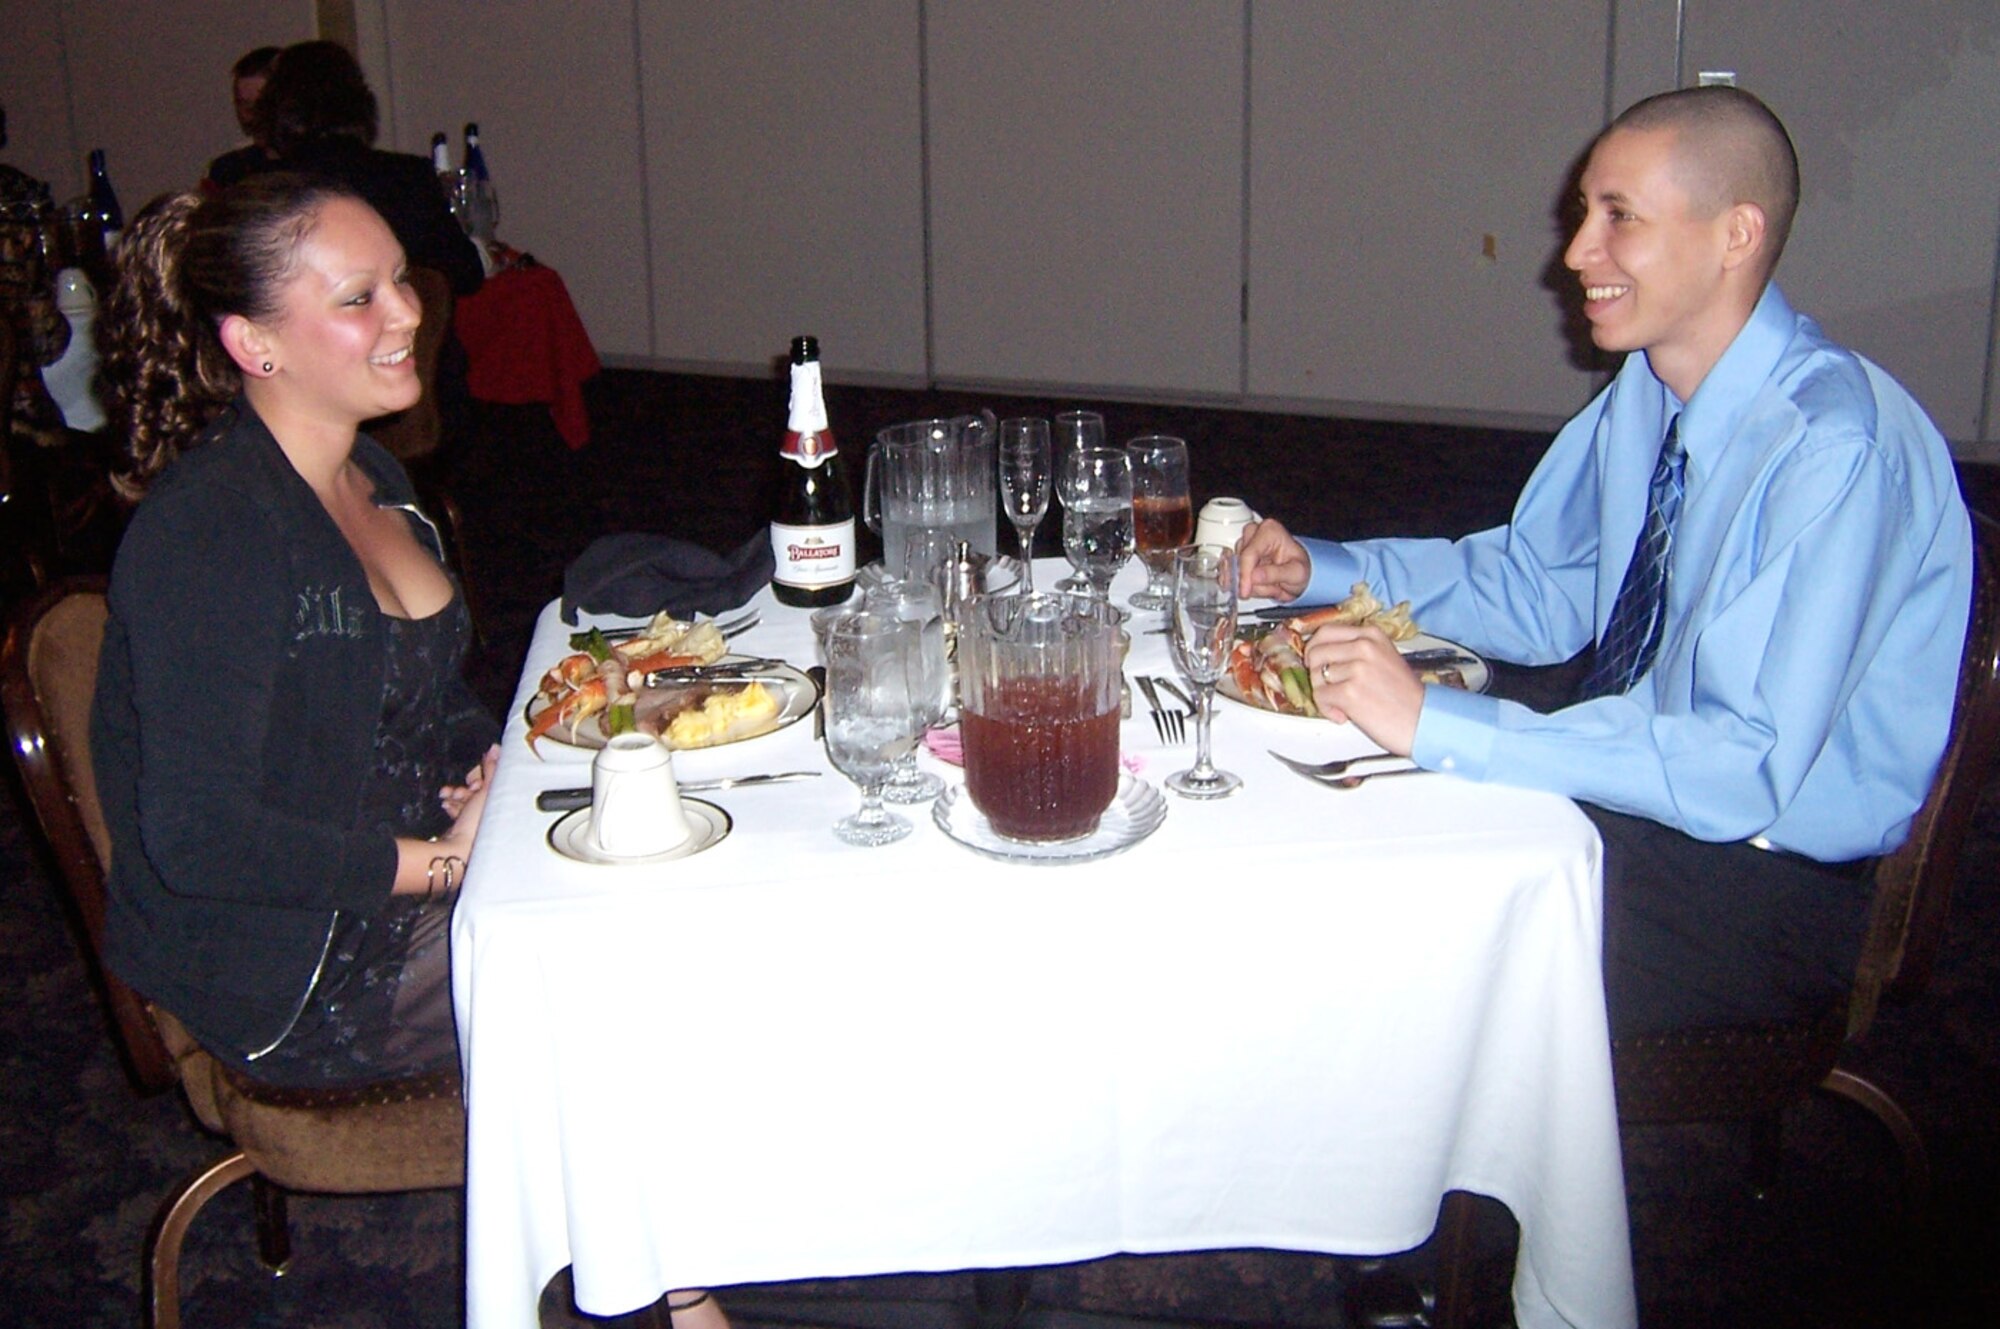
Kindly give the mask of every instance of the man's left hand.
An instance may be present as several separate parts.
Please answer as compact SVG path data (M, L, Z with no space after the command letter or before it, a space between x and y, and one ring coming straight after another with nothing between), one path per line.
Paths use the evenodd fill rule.
M1411 753L1424 699L1424 687L1384 632L1366 625L1330 625L1321 628L1310 638L1304 656L1320 713L1337 722L1351 721L1370 738L1391 753L1406 756Z

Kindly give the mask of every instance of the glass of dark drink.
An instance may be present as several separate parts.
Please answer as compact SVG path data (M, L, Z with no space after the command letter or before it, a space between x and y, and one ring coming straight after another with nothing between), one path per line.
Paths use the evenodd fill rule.
M999 837L1036 843L1072 840L1090 836L1117 792L1119 770L1120 675L1117 610L1107 602L1068 594L987 596L974 601L960 640L961 727L967 794Z
M1165 610L1171 604L1171 581L1175 550L1191 542L1195 522L1190 492L1188 451L1184 439L1163 435L1147 435L1129 440L1125 449L1131 462L1135 545L1137 553L1148 574L1148 585L1128 601L1132 608L1145 611Z

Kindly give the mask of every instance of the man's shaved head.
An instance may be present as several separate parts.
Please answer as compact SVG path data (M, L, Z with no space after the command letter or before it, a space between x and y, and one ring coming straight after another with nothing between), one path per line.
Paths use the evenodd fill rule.
M1764 212L1766 226L1762 273L1767 277L1783 251L1799 199L1799 174L1795 150L1784 126L1763 102L1748 92L1726 86L1707 86L1662 93L1638 102L1618 116L1603 133L1669 131L1675 133L1675 174L1695 214L1711 217L1738 203L1753 203Z

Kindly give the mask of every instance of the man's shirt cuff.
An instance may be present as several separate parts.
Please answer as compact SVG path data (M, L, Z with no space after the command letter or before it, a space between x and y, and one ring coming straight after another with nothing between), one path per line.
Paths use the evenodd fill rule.
M1499 702L1494 698L1439 684L1426 685L1425 696L1413 745L1412 760L1425 769L1452 773L1476 781L1486 780L1498 727Z

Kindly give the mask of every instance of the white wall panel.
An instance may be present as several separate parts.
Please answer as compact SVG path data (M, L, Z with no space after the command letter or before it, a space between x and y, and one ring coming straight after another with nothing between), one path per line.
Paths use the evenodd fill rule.
M0 153L1 160L50 185L58 202L80 193L85 183L85 149L78 149L70 132L68 84L64 67L60 0L7 0L4 40L0 40L0 99L7 112L8 144Z
M1762 96L1787 123L1801 156L1802 205L1777 279L1795 306L1818 317L1833 336L1886 366L1923 402L1947 437L1965 442L1979 437L1981 393L1990 349L1996 226L2000 226L2000 171L1995 171L1994 137L2000 129L2000 5L1991 0L1909 0L1891 7L1865 0L1771 0L1755 6L1689 0L1685 69L1734 69L1739 85ZM1987 438L2000 437L2000 422L1986 421Z
M654 278L655 354L668 362L735 370L769 366L797 332L819 335L830 378L850 374L916 381L924 375L923 294L924 266L917 0L849 0L841 4L765 3L642 3L639 16Z
M1556 218L1573 160L1602 124L1608 14L1602 0L1551 0L1536 6L1474 6L1439 0L1352 0L1333 6L1306 0L1259 0L1253 16L1249 386L1253 396L1344 402L1370 409L1566 417L1587 397L1589 377L1572 365L1562 306L1548 282L1562 243Z
M1238 393L1241 388L1243 5L1225 0L1096 0L1088 4L1010 0L1006 3L935 4L929 9L928 74L935 370L940 377L1076 385L1171 393Z
M380 146L425 155L433 131L449 134L454 165L462 165L462 127L476 120L501 203L500 238L558 269L599 352L608 355L651 355L634 17L629 4L574 5L543 0L380 0L388 76L375 75L386 108Z

